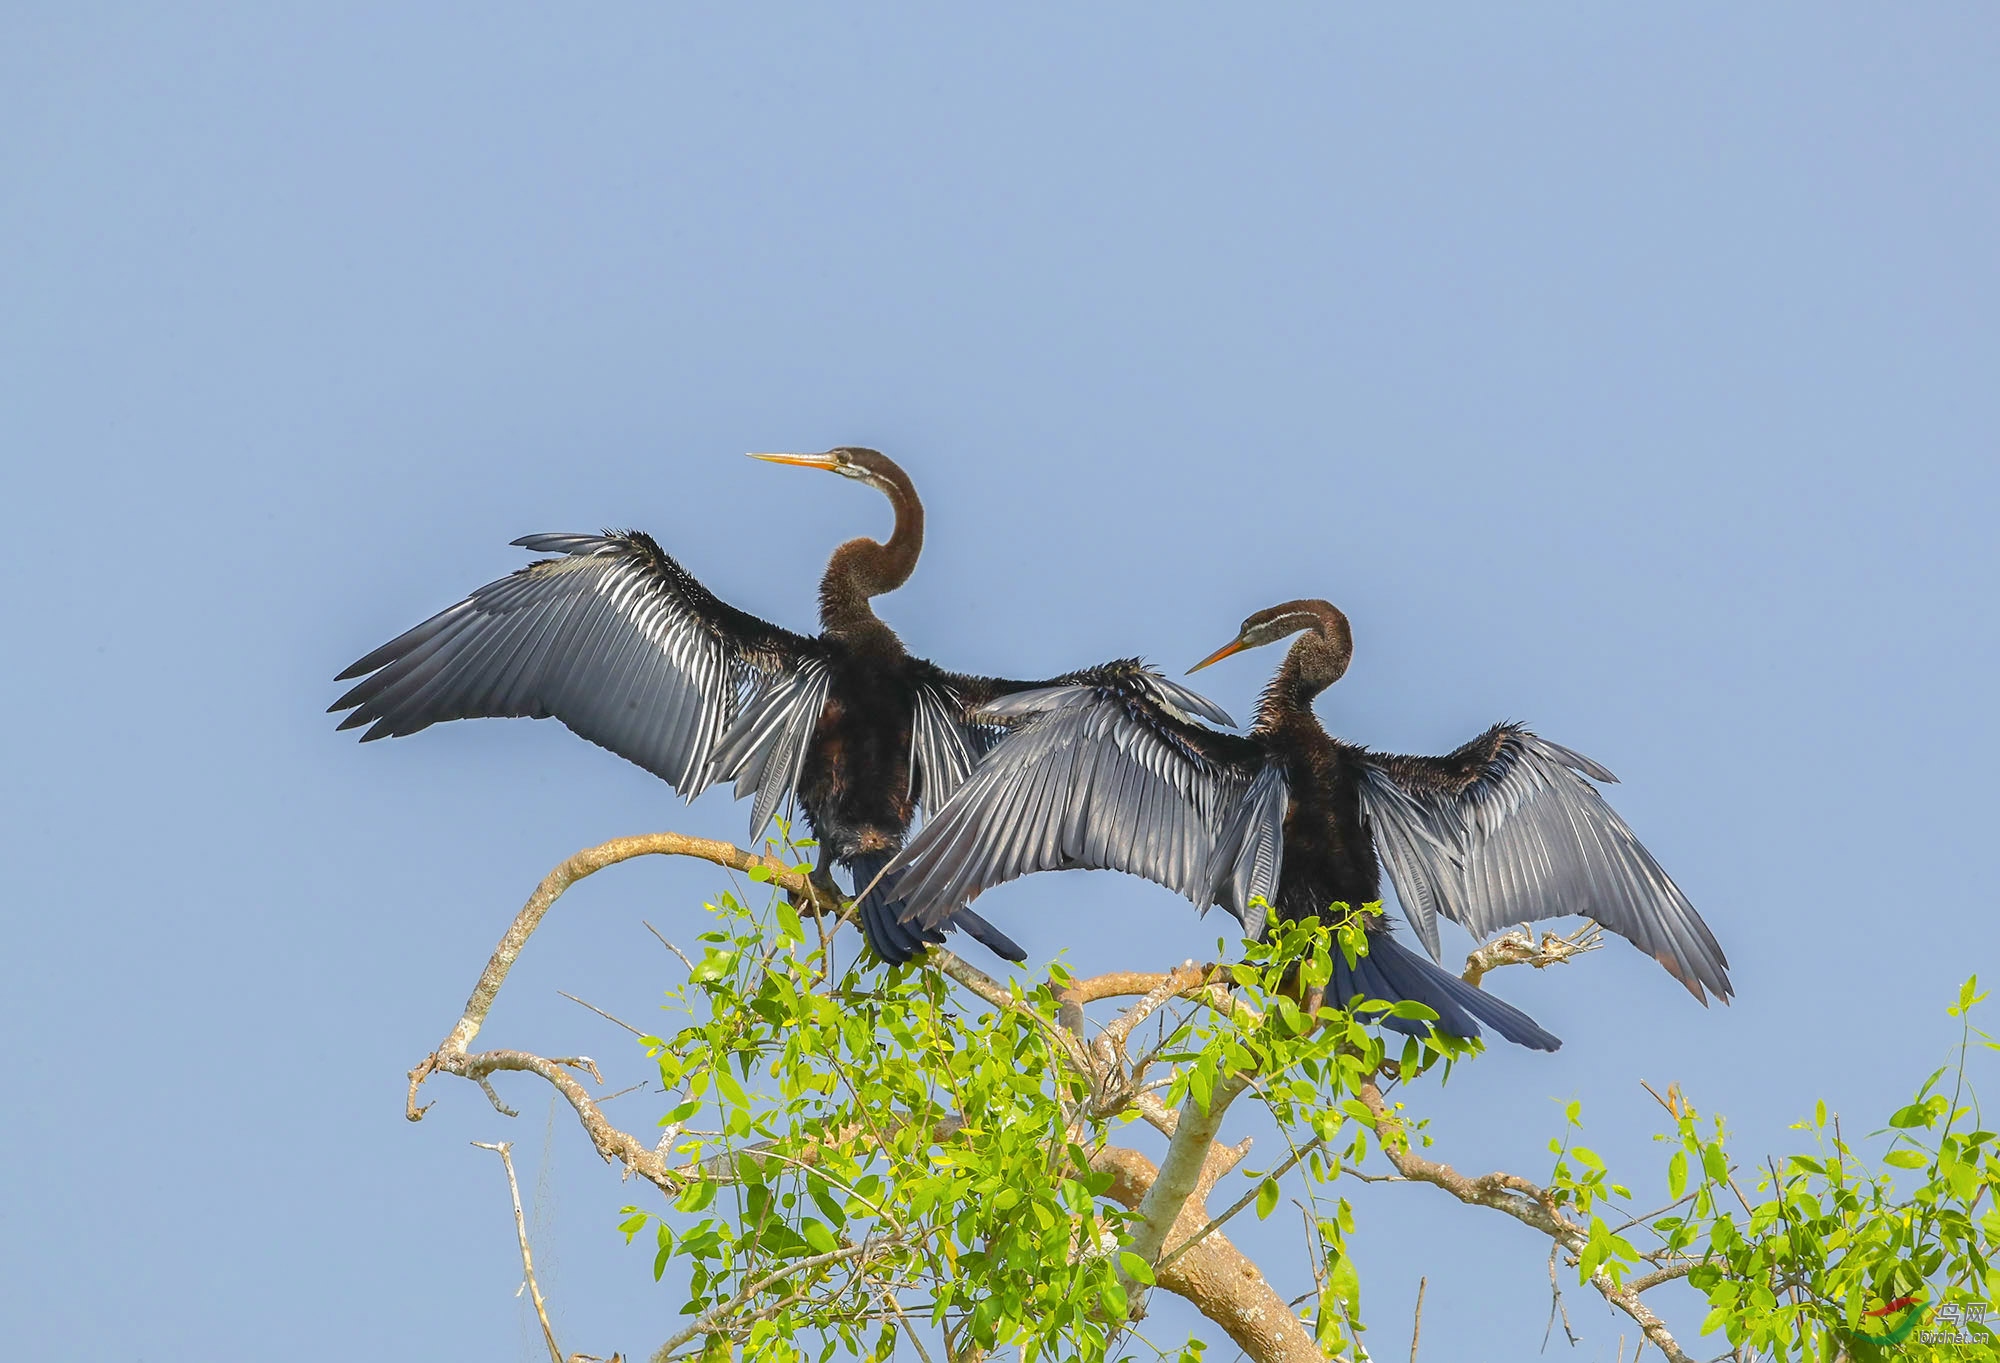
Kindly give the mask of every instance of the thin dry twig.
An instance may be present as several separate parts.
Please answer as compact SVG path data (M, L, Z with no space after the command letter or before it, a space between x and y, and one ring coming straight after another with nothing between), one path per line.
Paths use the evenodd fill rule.
M556 1342L543 1297L534 1273L530 1245L511 1156L511 1142L488 1143L472 1142L476 1147L496 1151L502 1159L508 1183L524 1272L535 1310L553 1363L567 1363Z
M1558 1256L1561 1248L1559 1244L1551 1248L1547 1263L1548 1276L1551 1286L1551 1305L1542 1348L1544 1352L1555 1321L1559 1312L1567 1341L1573 1349L1579 1341L1572 1328L1567 1312L1556 1271Z
M1647 1082L1641 1079L1640 1084L1677 1122L1687 1111L1686 1101L1677 1083L1669 1083L1665 1098Z
M643 925L657 938L664 947L681 960L684 966L692 973L694 966L685 953L662 934L649 921L641 920Z
M1410 1363L1416 1363L1421 1332L1422 1314L1427 1283L1427 1276L1422 1276L1415 1304L1412 1339L1409 1357Z
M595 1013L637 1037L642 1037L646 1034L633 1025L582 999L565 991L557 990L561 996Z
M923 1363L932 1363L931 1357L920 1336L893 1291L884 1288L880 1295L902 1326L912 1346L917 1352Z

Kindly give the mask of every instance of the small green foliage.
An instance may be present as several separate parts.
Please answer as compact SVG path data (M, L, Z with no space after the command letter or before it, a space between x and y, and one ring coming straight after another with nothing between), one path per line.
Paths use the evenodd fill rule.
M1307 1230L1318 1289L1299 1316L1328 1357L1359 1357L1363 1327L1353 1208L1331 1185L1390 1151L1430 1144L1424 1123L1390 1101L1395 1119L1378 1122L1363 1093L1401 1094L1426 1076L1440 1081L1483 1048L1431 1033L1420 1039L1380 1031L1382 1017L1430 1018L1420 1006L1322 997L1338 954L1352 963L1367 949L1366 921L1381 905L1334 906L1324 921L1280 922L1197 997L1169 1000L1126 1040L1122 1088L1089 1073L1086 1043L1063 1029L1058 992L1073 982L1060 963L1034 988L1015 980L989 1002L929 970L835 967L825 928L776 894L759 910L722 894L687 984L667 994L667 1024L644 1041L667 1094L659 1148L684 1180L669 1204L626 1208L617 1227L630 1242L649 1235L655 1278L686 1285L680 1313L691 1333L672 1358L878 1359L941 1334L949 1354L1009 1348L1022 1359L1202 1358L1199 1340L1167 1348L1144 1340L1128 1318L1135 1295L1172 1281L1174 1249L1155 1263L1131 1250L1132 1196L1107 1154L1138 1115L1137 1093L1207 1113L1220 1096L1263 1106L1281 1135L1275 1159L1228 1176L1210 1203L1269 1219L1290 1199ZM1704 1326L1771 1359L1860 1358L1905 1317L1875 1310L1908 1296L1923 1310L2000 1299L1993 1252L2000 1241L2000 1140L1981 1127L1964 1071L1976 1034L1967 1020L1958 1058L1890 1116L1872 1169L1820 1103L1808 1124L1816 1147L1746 1175L1732 1164L1723 1124L1673 1096L1665 1212L1632 1213L1632 1193L1582 1139L1582 1103L1566 1103L1544 1204L1578 1228L1569 1255L1581 1279L1618 1284L1663 1267L1682 1268L1711 1308ZM1969 980L1951 1011L1963 1019L1982 997Z
M1673 1089L1665 1101L1676 1122L1664 1176L1670 1208L1641 1216L1609 1211L1632 1194L1609 1179L1603 1158L1574 1139L1583 1126L1580 1102L1565 1105L1565 1134L1548 1142L1555 1159L1546 1187L1551 1201L1588 1227L1571 1256L1582 1281L1599 1274L1614 1285L1641 1270L1680 1269L1711 1308L1701 1329L1724 1334L1732 1347L1766 1360L1874 1360L1888 1345L1913 1351L1928 1347L1921 1327L1944 1306L1977 1307L2000 1299L2000 1213L1992 1209L2000 1184L1995 1134L1982 1128L1965 1067L1975 1049L2000 1049L1966 1021L1954 1063L1929 1075L1911 1101L1891 1114L1875 1165L1846 1138L1822 1101L1798 1128L1812 1132L1816 1148L1742 1172L1731 1159L1723 1120L1705 1119ZM1962 1019L1982 997L1969 981L1949 1012ZM1991 1343L1988 1327L1950 1312L1955 1328ZM1892 1170L1915 1172L1914 1185L1899 1184Z
M1064 967L1033 990L1014 981L1005 1007L968 997L935 972L862 967L832 973L823 937L779 895L758 912L724 894L686 987L670 991L665 1008L677 1024L644 1039L669 1098L661 1147L686 1180L668 1211L627 1208L619 1227L629 1241L652 1228L657 1278L676 1266L688 1285L682 1315L726 1330L754 1315L758 1358L882 1357L895 1330L942 1331L953 1349L1014 1347L1024 1358L1107 1359L1138 1341L1127 1322L1131 1286L1152 1287L1157 1268L1125 1248L1130 1211L1109 1196L1115 1174L1094 1159L1135 1116L1129 1094L1113 1102L1095 1089L1057 1022ZM1414 1077L1466 1051L1452 1041L1399 1041L1396 1059L1370 1022L1385 1006L1361 1002L1352 1013L1318 1000L1337 952L1365 951L1364 919L1377 905L1321 923L1283 924L1234 969L1228 994L1160 1009L1138 1067L1166 1066L1165 1101L1206 1106L1221 1083L1247 1076L1292 1146L1285 1168L1257 1176L1255 1213L1271 1216L1294 1169L1326 1284L1305 1322L1330 1349L1346 1349L1360 1328L1360 1281L1345 1246L1355 1224L1349 1203L1322 1190L1370 1152L1374 1118L1354 1097L1361 1082L1386 1074ZM697 1334L676 1356L697 1357L708 1344ZM1176 1355L1199 1358L1198 1341Z
M1102 1125L1078 1120L1087 1089L1064 1062L1049 988L1021 993L1019 1008L967 1008L936 973L865 968L830 975L823 944L782 897L754 914L726 895L711 907L716 923L686 987L670 992L666 1008L680 1024L645 1039L671 1099L662 1146L687 1179L670 1212L630 1211L619 1227L630 1238L653 1226L658 1277L677 1264L689 1287L682 1315L727 1329L756 1316L755 1330L736 1341L758 1358L887 1357L898 1329L943 1329L960 1343L1017 1344L1025 1353L1101 1358L1118 1335L1126 1303L1114 1260L1126 1213L1103 1198L1112 1178L1090 1165ZM697 1336L678 1354L696 1357L713 1342Z
M1812 1131L1815 1151L1764 1164L1748 1193L1731 1178L1719 1119L1706 1137L1692 1108L1676 1115L1682 1150L1699 1154L1702 1173L1692 1218L1663 1218L1654 1224L1702 1259L1688 1277L1712 1308L1703 1326L1774 1361L1877 1357L1886 1346L1923 1348L1922 1324L1945 1306L1983 1307L2000 1300L2000 1212L2000 1160L1995 1133L1982 1128L1965 1067L1975 1048L2000 1049L1965 1019L1954 1063L1933 1073L1876 1137L1889 1137L1876 1169L1820 1102L1802 1129ZM1948 1013L1963 1020L1980 1000L1975 979L1967 981ZM1991 1318L1962 1325L1992 1348ZM1916 1177L1903 1182L1886 1170L1907 1170Z

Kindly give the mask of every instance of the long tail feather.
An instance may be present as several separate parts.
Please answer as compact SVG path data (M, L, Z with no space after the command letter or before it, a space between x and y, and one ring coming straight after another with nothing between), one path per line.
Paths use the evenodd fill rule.
M862 928L871 948L889 965L905 964L931 944L943 944L946 933L943 927L928 928L899 920L904 907L894 890L900 875L890 875L868 890L894 853L864 853L850 862L856 889L865 891L857 905ZM1020 963L1028 958L1024 949L982 917L968 908L961 908L949 919L949 928L961 930L1004 959Z
M1468 1040L1481 1035L1480 1022L1485 1022L1507 1041L1536 1050L1555 1051L1562 1042L1534 1022L1528 1015L1404 947L1387 930L1369 933L1369 952L1349 968L1342 957L1336 957L1334 975L1327 992L1329 1000L1344 1003L1356 994L1393 1003L1406 1000L1424 1004L1440 1014L1435 1025L1440 1032ZM1382 1025L1405 1034L1423 1036L1429 1023L1384 1015Z
M970 908L961 908L952 919L952 926L963 931L997 955L1014 963L1023 963L1029 958L1026 950Z
M887 879L870 887L890 859L891 853L866 853L854 858L850 864L856 890L863 892L857 907L863 932L876 954L890 965L903 965L923 951L928 942L942 943L945 935L941 928L924 929L916 925L905 925L898 921L896 910L898 905L891 896L893 881Z

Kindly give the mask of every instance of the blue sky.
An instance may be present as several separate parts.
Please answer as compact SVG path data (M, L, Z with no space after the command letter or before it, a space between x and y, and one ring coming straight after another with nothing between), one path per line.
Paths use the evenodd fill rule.
M298 9L16 6L0 24L0 428L15 535L4 596L0 832L9 871L0 1018L13 1080L0 1114L0 1330L22 1358L526 1357L504 1187L478 1140L515 1139L539 1201L566 1348L646 1355L678 1304L611 1230L622 1187L524 1080L514 1124L451 1085L421 1127L401 1119L402 1074L447 1030L493 940L544 869L578 846L655 827L735 837L745 812L717 792L686 808L661 784L546 723L463 724L361 749L320 714L351 659L522 558L506 541L528 531L646 527L728 601L802 628L831 545L889 522L865 488L742 460L741 451L871 443L905 462L930 508L930 542L913 583L877 604L915 649L955 668L1034 676L1133 652L1182 669L1273 601L1325 595L1354 618L1356 664L1319 708L1333 732L1391 750L1440 751L1512 717L1618 771L1614 802L1688 891L1732 956L1739 1002L1705 1011L1622 944L1566 970L1493 981L1569 1044L1556 1056L1496 1052L1435 1100L1440 1152L1467 1167L1544 1172L1561 1102L1580 1097L1593 1144L1630 1168L1656 1164L1659 1115L1636 1081L1677 1081L1765 1153L1818 1098L1867 1122L1944 1058L1949 993L1994 953L1992 614L2000 384L2000 23L1986 7L1430 8L1423 15L1147 6L593 8L462 5ZM486 1033L494 1043L597 1054L616 1083L645 1073L623 1035L555 990L643 1020L672 976L641 918L685 941L721 880L698 867L639 864L580 886L537 938ZM1412 1188L1357 1190L1373 1347L1397 1355L1419 1274L1427 1274L1426 1357L1533 1351L1547 1311L1544 1249L1526 1232ZM1141 881L1082 875L1024 880L981 903L1035 954L1153 968L1211 950L1218 924ZM1205 672L1208 693L1245 714L1273 651ZM1585 1359L1613 1358L1620 1326L1571 1295ZM1290 1243L1248 1236L1284 1277Z

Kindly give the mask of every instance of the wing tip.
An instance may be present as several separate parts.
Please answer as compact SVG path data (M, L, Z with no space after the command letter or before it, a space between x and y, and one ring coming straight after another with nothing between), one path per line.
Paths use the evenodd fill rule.
M1727 1006L1732 1002L1735 992L1726 972L1726 962L1699 962L1709 967L1708 972L1702 972L1675 956L1665 953L1658 953L1653 958L1705 1008L1709 1005L1711 993L1717 1002Z

